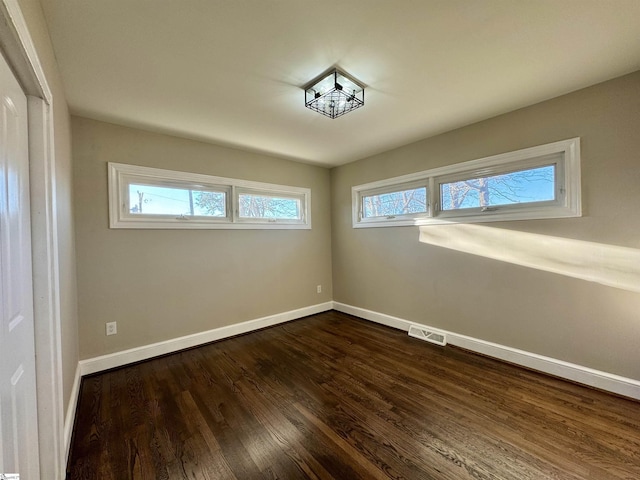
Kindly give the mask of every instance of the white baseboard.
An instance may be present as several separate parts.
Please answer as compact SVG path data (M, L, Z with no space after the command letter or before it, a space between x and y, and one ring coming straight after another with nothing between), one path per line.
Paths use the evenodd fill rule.
M63 441L64 441L64 469L66 472L66 467L70 450L72 436L77 406L80 392L81 370L80 364L76 369L73 383L64 421Z
M273 315L219 328L130 349L110 354L79 361L80 376L83 376L114 368L204 344L286 322L296 319L333 309L333 301L323 303Z
M447 343L495 358L579 383L639 400L640 400L640 381L616 375L510 347L436 328L447 335ZM409 325L421 325L416 322L412 322L396 317L333 301L333 308L338 311L350 314L371 321L408 332ZM426 325L422 325L427 328L435 328Z

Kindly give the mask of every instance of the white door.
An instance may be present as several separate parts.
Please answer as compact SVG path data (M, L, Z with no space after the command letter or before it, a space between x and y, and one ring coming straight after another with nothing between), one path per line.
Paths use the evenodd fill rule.
M39 478L39 466L36 391L30 229L29 184L28 172L27 103L25 95L1 54L0 57L0 316L0 473L20 473L20 480L34 480Z

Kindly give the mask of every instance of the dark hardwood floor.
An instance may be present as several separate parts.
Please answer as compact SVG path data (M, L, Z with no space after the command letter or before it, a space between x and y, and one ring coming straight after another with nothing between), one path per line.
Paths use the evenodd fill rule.
M450 347L438 347L409 337L404 333L336 312L328 312L253 333L83 379L68 472L68 479L124 480L129 479L369 479L640 479L640 404Z

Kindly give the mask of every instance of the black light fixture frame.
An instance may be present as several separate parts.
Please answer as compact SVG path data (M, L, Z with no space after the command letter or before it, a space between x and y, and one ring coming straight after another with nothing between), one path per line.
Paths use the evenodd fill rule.
M305 106L310 109L328 117L334 119L339 117L364 105L364 85L355 80L351 76L336 68L332 68L317 77L305 87ZM331 74L332 80L330 86L324 91L320 91L316 88L321 82L328 83L328 78ZM359 89L347 88L338 81L340 76L355 85Z

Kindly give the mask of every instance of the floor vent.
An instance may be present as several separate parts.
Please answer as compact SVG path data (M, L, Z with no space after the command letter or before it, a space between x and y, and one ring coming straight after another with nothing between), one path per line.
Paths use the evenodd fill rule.
M420 326L414 325L410 325L408 335L425 341L439 345L444 346L446 345L446 334L432 330L428 328Z

